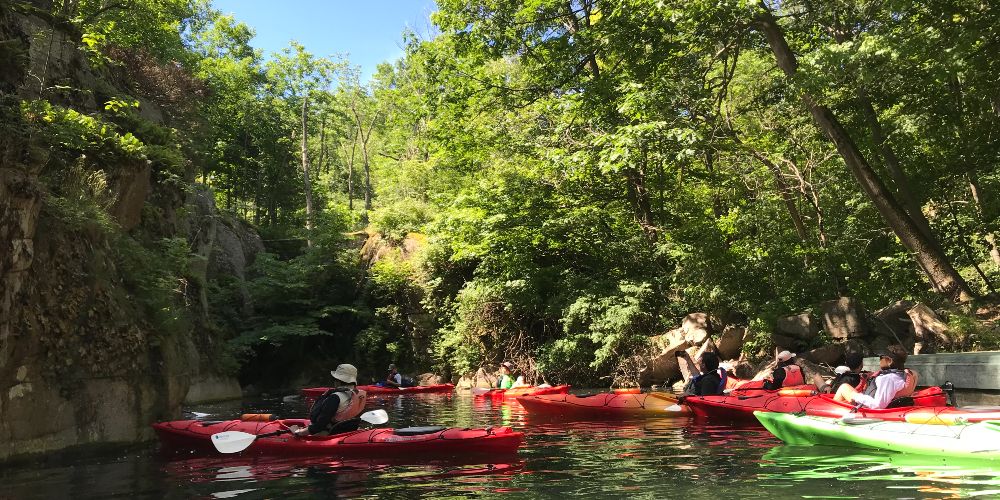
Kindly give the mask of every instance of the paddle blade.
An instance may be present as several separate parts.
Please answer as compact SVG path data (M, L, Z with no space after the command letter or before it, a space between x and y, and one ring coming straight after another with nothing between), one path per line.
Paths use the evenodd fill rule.
M255 440L257 436L255 435L238 431L225 431L227 432L216 433L211 436L211 441L214 447L221 453L237 453L242 451L249 447Z
M364 421L374 425L378 425L386 423L389 419L386 411L381 409L375 410L363 413L359 418Z

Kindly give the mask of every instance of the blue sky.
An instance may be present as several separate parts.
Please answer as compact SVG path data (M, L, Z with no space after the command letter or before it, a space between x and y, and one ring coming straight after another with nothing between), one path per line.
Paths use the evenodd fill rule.
M347 54L352 65L361 66L364 80L368 80L380 62L397 59L403 54L401 48L401 32L408 26L422 36L427 36L431 26L428 15L436 9L432 0L213 0L213 7L253 27L256 33L252 43L254 47L262 49L266 55L281 50L293 39L305 46L308 51L318 56L330 56L336 54Z

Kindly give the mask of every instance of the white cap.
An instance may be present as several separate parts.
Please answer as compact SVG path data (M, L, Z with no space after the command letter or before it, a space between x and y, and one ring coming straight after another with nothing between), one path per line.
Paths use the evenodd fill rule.
M850 368L842 365L835 368L834 372L838 375L846 373L850 371Z
M777 360L780 362L784 362L796 356L796 354L786 350L787 351L781 351L777 356Z
M347 364L340 364L335 370L330 372L333 377L338 380L345 383L351 383L356 384L357 369L353 365Z

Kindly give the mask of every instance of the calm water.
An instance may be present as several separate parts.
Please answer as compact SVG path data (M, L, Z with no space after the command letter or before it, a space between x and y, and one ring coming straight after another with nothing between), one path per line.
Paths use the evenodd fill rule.
M1000 471L978 463L959 465L923 458L829 448L784 446L761 428L714 425L683 419L654 419L623 422L564 421L527 415L517 403L477 399L467 395L427 395L377 398L369 407L384 407L389 413L393 427L436 424L465 427L508 425L528 433L518 457L491 463L424 463L414 456L410 464L390 465L328 459L255 459L164 455L153 444L146 449L9 466L0 470L0 498L311 498L315 497L452 498L481 497L524 498L554 497L728 499L763 498L911 498L1000 497ZM189 409L210 414L207 419L231 418L242 412L271 412L290 417L305 414L304 402L274 399L201 406Z

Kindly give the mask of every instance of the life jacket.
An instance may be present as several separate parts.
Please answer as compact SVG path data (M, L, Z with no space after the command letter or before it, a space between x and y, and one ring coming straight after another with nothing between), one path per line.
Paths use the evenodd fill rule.
M874 372L870 377L863 392L866 395L873 397L877 391L877 377L884 375L889 375L898 377L906 382L907 382L907 375L904 370L894 369L886 369ZM904 387L898 391L893 395L893 399L911 394L912 394L912 387L908 394L904 394L907 388L905 384Z
M782 386L791 386L804 385L804 379L801 368L795 364L790 364L781 368L785 371L785 377L782 383Z
M359 416L365 407L367 392L344 387L342 388L334 388L327 391L315 401L310 411L310 420L314 422L320 419L329 405L337 404L337 409L329 426Z
M697 393L700 381L706 374L699 374L691 379L685 386L684 392L693 395L697 395ZM716 390L715 394L723 394L723 392L727 387L728 374L726 370L720 367L716 371L720 377L720 381Z
M911 396L915 391L918 384L919 377L917 373L907 368L902 370L896 369L892 369L880 370L867 374L867 376L862 378L862 383L856 388L861 392L870 395L874 395L876 388L874 388L875 384L875 380L880 374L887 373L893 373L905 378L905 385L892 398L906 397Z
M849 372L851 371L839 374L831 381L830 386L831 390L834 392L843 384L847 384L855 388L860 387L864 379L861 373Z

